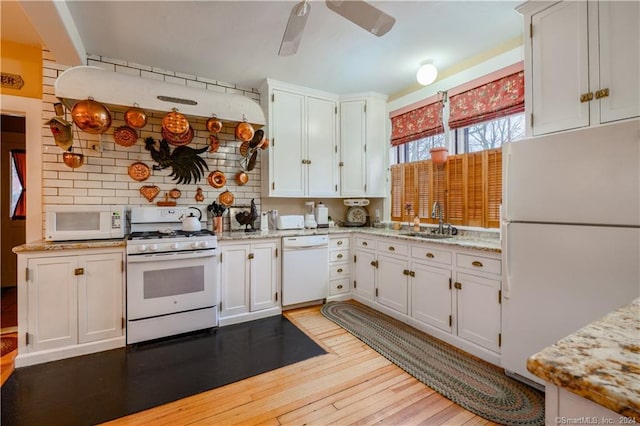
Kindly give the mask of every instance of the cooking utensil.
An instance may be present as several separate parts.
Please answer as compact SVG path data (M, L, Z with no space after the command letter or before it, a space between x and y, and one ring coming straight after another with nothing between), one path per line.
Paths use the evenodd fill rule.
M264 137L264 132L262 129L258 129L260 130L255 131L254 135L252 139L249 144L250 149L251 148L255 148L259 146L263 141Z
M180 198L181 196L181 191L176 188L175 188L171 190L170 190L168 194L171 198L176 199Z
M112 119L109 110L102 104L89 97L88 99L79 101L74 105L71 111L71 117L79 129L91 134L101 134L108 130L111 125Z
M246 171L252 171L255 167L257 160L257 155L258 153L257 149L253 149L248 155L248 156L242 158L240 162L241 167Z
M200 220L202 219L202 213L199 208L192 207L188 207L188 210L192 210L182 221L182 230L189 232L196 232L201 230L201 224ZM194 216L194 211L197 212L198 216Z
M53 134L56 145L65 151L67 151L71 148L73 141L72 124L68 122L61 117L56 116L47 121L45 124L50 126L51 133Z
M221 204L226 207L228 207L232 205L234 201L235 197L234 196L230 191L226 190L226 191L220 194L218 198L219 198L220 204Z
M220 142L217 136L213 134L211 134L210 137L209 152L215 152L219 149L220 143Z
M172 111L166 114L162 121L162 128L167 132L175 136L180 136L185 134L190 127L188 121L184 115L178 112L177 108L173 108Z
M226 210L226 207L221 204L220 204L215 201L214 200L211 204L207 206L208 211L212 214L213 217L219 217L223 215Z
M198 187L196 190L195 199L197 202L201 202L204 201L204 196L202 188Z
M265 150L268 148L269 144L269 140L266 138L264 138L262 143L259 147L260 149Z
M169 195L170 194L166 193L165 194L164 200L156 202L157 206L165 207L176 206L177 204L178 203L174 200L169 200Z
M117 144L125 147L129 147L135 144L138 138L138 132L133 128L127 125L121 126L115 129L113 135L114 140Z
M124 116L124 120L127 125L133 128L138 129L144 127L147 123L147 116L144 110L139 107L138 104L134 104L134 106L130 108L125 112Z
M235 129L235 137L239 140L246 142L250 141L254 135L254 131L253 126L249 123L245 121L238 123Z
M151 203L159 193L161 189L157 186L153 185L145 185L140 188L140 192L143 197L147 199Z
M247 157L247 156L249 149L249 144L248 142L244 142L240 145L239 152L242 157Z
M80 153L75 153L71 151L66 151L62 153L63 159L64 164L71 168L77 168L83 165L84 161L84 155Z
M194 132L193 128L189 127L185 133L181 135L177 135L169 132L162 128L161 132L164 139L171 144L175 146L180 146L189 144L192 140L194 136Z
M223 172L222 172L218 170L211 172L208 177L208 184L215 188L219 188L223 187L226 183L226 177Z
M128 175L133 179L137 181L143 181L147 179L150 175L150 169L145 163L139 162L135 162L129 166L128 171Z
M223 125L221 121L216 118L215 113L212 117L207 120L206 125L207 130L212 133L217 133L221 131L223 127Z
M238 172L235 177L235 180L238 185L245 185L249 180L249 176L244 172Z

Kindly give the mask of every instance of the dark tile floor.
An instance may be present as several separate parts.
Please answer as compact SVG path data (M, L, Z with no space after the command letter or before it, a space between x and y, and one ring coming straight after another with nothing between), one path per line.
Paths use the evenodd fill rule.
M88 425L106 421L192 395L325 353L323 349L285 318L278 316L220 328L214 333L202 333L151 343L17 369L1 389L1 416L3 425Z

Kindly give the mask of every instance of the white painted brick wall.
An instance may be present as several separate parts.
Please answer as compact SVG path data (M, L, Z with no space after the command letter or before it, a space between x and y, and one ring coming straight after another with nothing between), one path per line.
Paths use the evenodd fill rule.
M128 176L129 164L140 161L152 167L154 163L148 151L144 149L144 139L149 136L161 140L161 123L164 113L152 113L146 126L139 131L139 138L135 145L126 148L114 143L113 130L125 124L123 115L128 105L112 112L112 124L110 129L102 135L91 135L74 129L74 151L85 154L85 164L77 169L68 168L62 161L62 151L55 143L48 126L44 126L42 145L43 195L43 207L52 204L77 204L81 205L116 204L148 206L163 199L165 193L174 188L180 189L182 196L176 201L180 205L208 205L227 189L235 194L235 205L249 205L253 198L260 210L260 160L249 174L249 182L243 186L236 185L234 177L241 170L239 149L241 142L234 140L234 123L227 123L218 136L221 142L219 150L214 153L206 152L200 156L205 159L209 169L198 183L177 185L169 176L171 169L153 170L150 178L143 182L136 181ZM87 65L98 66L106 70L160 80L175 84L191 86L226 93L240 94L259 102L261 94L255 89L246 89L210 78L180 73L112 58L88 54ZM43 50L43 123L55 115L53 104L58 101L54 94L53 86L56 79L68 66L57 64L49 51ZM206 118L187 117L196 135L188 147L200 148L209 144L209 133L205 128ZM207 182L208 173L216 170L222 171L227 176L227 186L220 189L213 188ZM150 204L140 193L140 188L145 185L158 185L161 194ZM206 200L198 204L194 198L198 187L202 189ZM101 152L89 148L97 143L103 148ZM229 229L229 218L225 217L225 229Z

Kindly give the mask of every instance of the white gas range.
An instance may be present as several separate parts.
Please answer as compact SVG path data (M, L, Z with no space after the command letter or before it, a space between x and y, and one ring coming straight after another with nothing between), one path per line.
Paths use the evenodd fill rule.
M216 235L205 229L198 231L182 231L182 220L196 208L204 219L207 214L199 207L131 207L131 232L128 237L126 249L127 259L127 344L135 343L218 326L218 256L219 250Z

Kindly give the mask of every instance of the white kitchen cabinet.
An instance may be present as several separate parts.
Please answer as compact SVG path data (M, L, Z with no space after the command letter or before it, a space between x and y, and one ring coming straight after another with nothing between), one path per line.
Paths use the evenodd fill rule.
M406 259L386 254L378 254L377 259L377 286L376 293L378 303L403 314L408 314L408 263Z
M411 315L416 320L437 328L447 333L452 333L453 310L452 303L452 270L413 261L411 268L412 273L411 286Z
M221 301L220 326L256 319L282 313L279 304L279 283L280 271L278 254L280 245L279 239L269 239L251 243L244 243L221 241L220 246L221 257L220 262Z
M346 234L344 235L331 235L329 238L329 295L328 300L345 300L349 298L351 269L350 242L350 236Z
M337 96L279 82L268 80L262 91L262 104L268 115L268 136L270 140L270 148L262 152L267 164L262 169L263 192L269 196L296 197L308 197L317 196L334 197L339 195L337 164L338 147L337 142Z
M366 300L371 301L375 301L376 279L377 276L375 267L376 257L376 240L369 237L361 237L359 236L355 238L354 257L355 275L353 289L355 295Z
M340 151L340 195L344 197L365 196L372 196L385 197L388 143L385 110L386 97L375 94L370 94L365 96L342 98L340 104L340 135L339 139Z
M464 273L457 272L455 286L456 292L457 332L458 336L469 341L496 352L500 351L501 317L500 301L501 297L500 289L501 283L499 280L485 278Z
M25 274L19 274L19 334L26 337L19 340L19 355L16 359L16 366L20 367L124 346L124 250L70 250L56 253L36 252L20 253L18 257L19 267Z
M538 135L594 125L640 116L640 2L582 2L564 1L550 5L546 2L528 2L517 9L524 16L525 34L532 41L525 44L525 101L528 134Z

